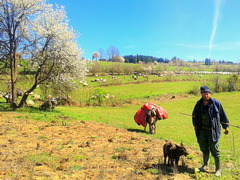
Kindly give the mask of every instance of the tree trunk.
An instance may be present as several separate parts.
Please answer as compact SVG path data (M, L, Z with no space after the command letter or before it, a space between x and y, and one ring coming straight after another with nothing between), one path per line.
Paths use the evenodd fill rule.
M19 108L23 107L26 102L26 101L28 97L29 93L33 92L36 88L38 84L38 75L36 75L35 78L35 82L33 86L26 92L24 93L22 98L18 106L16 107Z
M18 68L17 70L18 66L17 61L14 54L12 54L11 56L10 54L11 64L11 78L12 94L12 98L11 107L14 109L18 108L17 107L17 74Z

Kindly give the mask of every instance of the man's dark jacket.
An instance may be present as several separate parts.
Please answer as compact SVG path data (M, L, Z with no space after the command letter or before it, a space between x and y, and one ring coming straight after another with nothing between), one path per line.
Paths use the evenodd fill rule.
M209 107L209 113L211 121L211 125L212 139L215 143L216 142L219 140L221 133L221 123L229 123L229 121L220 102L221 101L215 100L217 99L210 98ZM192 116L192 120L194 128L195 126L195 131L197 139L199 140L199 133L202 128L201 121L201 111L203 104L203 99L201 98L196 104L193 111ZM224 129L228 128L228 125L224 124L222 124L222 126Z

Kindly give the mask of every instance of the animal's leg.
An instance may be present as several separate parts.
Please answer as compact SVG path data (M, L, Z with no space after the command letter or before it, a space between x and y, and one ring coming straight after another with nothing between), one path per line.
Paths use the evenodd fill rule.
M166 164L166 160L167 156L165 152L164 153L164 164Z
M170 158L168 156L168 165L170 165Z
M175 163L176 166L178 166L179 158L180 157L176 158Z

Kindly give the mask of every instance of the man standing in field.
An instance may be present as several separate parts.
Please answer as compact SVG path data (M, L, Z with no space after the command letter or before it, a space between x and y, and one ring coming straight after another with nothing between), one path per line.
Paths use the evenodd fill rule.
M193 127L194 125L196 135L200 148L200 149L203 153L203 165L200 169L200 171L205 171L207 168L209 157L209 155L210 151L213 157L214 157L216 170L215 176L220 176L221 174L220 154L219 145L219 140L221 133L221 123L224 130L225 128L225 132L226 136L229 132L228 129L228 125L229 121L220 102L220 101L217 100L210 97L211 93L210 89L206 86L202 86L200 89L202 98L197 102L194 108L192 115Z

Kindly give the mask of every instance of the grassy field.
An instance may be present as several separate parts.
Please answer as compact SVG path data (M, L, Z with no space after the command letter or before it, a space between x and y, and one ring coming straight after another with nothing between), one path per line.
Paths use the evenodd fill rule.
M88 120L106 123L121 128L125 128L131 131L140 131L144 136L143 127L136 124L133 118L138 109L146 102L153 102L163 107L169 113L169 118L165 120L157 121L157 134L152 136L162 139L166 139L173 140L179 143L182 141L186 144L198 148L195 136L191 117L180 114L181 113L191 114L195 104L200 97L199 96L183 95L177 95L175 99L168 98L156 100L143 99L134 102L130 104L126 104L120 107L103 107L99 106L87 107L56 107L56 109L53 113L41 112L34 108L29 108L25 113L26 109L22 109L18 110L21 115L22 111L35 120L48 121L56 120L59 117L65 116L70 118L69 120L73 119L82 120ZM230 93L225 93L213 94L212 97L221 101L231 124L239 125L239 118L240 114L239 110L240 96L240 92L234 92ZM240 151L236 151L240 148L240 129L230 126L230 134L226 136L223 133L220 141L223 157L227 159L230 158L234 159L234 155L237 159L240 155ZM233 145L233 139L234 141L234 148Z
M83 121L94 121L108 124L118 128L124 128L131 132L137 132L143 136L149 136L149 134L144 132L143 127L136 124L133 118L138 109L146 102L152 102L161 106L170 114L168 119L157 122L156 134L150 136L163 140L168 139L178 143L182 142L188 146L191 146L199 150L192 123L191 117L180 114L181 113L191 114L195 104L200 99L200 95L195 96L188 94L188 92L199 87L204 84L211 84L205 79L209 79L209 76L200 80L192 81L169 81L155 82L131 83L123 82L123 84L117 85L100 86L98 83L89 83L89 87L81 88L74 96L74 101L86 101L92 94L95 87L101 87L102 89L110 94L114 95L116 100L126 102L114 107L110 107L105 104L103 106L77 107L72 106L70 107L57 106L54 112L43 112L38 110L39 105L36 104L34 107L27 107L17 110L15 116L21 119L27 117L37 121L43 121L47 122L56 121L60 121L66 125L73 120ZM237 170L225 169L224 171L226 175L222 177L224 178L229 176L235 178L240 168L238 165L240 154L239 150L240 148L240 129L230 126L230 132L227 136L222 134L220 141L221 157L224 163L231 161L235 162ZM216 93L212 94L212 97L220 100L232 125L240 125L239 120L240 114L239 110L240 98L240 92L230 92L228 93ZM8 109L6 103L1 103L0 107L3 111ZM39 88L35 93L40 93ZM211 163L213 166L213 160L211 157ZM151 80L156 77L150 76ZM172 95L174 95L175 99L172 99ZM0 101L5 101L2 97ZM102 78L110 78L106 76Z
M162 139L169 139L178 142L182 141L186 144L192 146L198 147L195 136L191 117L180 114L180 112L188 114L191 114L194 106L197 101L200 97L191 96L187 97L178 97L174 100L168 99L163 102L156 100L153 102L162 106L169 114L169 118L165 120L158 121L157 126L157 132L156 137ZM94 121L107 123L118 127L139 131L143 130L143 126L139 126L135 123L133 118L137 110L144 104L137 103L139 104L132 104L121 107L57 107L57 110L67 116L80 120L94 120ZM238 92L234 92L228 93L213 94L212 97L217 99L221 101L224 108L231 124L240 125L239 122L240 111L239 113L240 93ZM240 129L230 126L230 134L226 136L227 135L222 134L220 144L222 151L223 157L229 157L234 158L233 143L233 138L234 136L235 152L235 157L239 157L240 153L237 149L240 149ZM149 102L146 98L145 102Z

